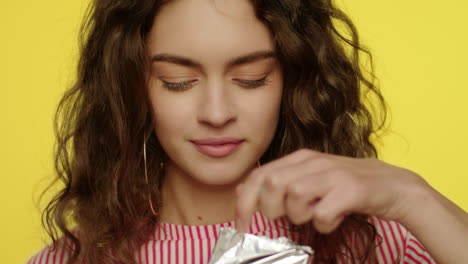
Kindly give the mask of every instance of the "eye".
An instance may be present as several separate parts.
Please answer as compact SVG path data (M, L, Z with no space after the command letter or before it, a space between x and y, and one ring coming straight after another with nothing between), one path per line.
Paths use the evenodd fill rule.
M266 85L268 83L267 76L257 80L250 80L238 79L234 79L241 87L248 88L254 88Z
M168 82L161 79L163 83L163 87L167 88L168 90L177 91L181 91L186 90L192 87L193 83L197 81L196 80L192 80L183 82ZM268 83L267 76L263 77L263 78L256 80L234 79L241 87L246 88L255 88L266 85Z
M192 80L183 82L178 82L172 83L174 82L168 82L161 79L161 80L163 83L163 87L167 88L168 90L177 91L182 91L191 88L193 84L196 80Z

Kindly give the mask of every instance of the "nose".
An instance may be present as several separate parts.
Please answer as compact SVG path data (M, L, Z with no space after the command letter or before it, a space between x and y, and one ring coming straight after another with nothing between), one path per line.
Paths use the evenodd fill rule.
M208 84L202 89L201 96L201 100L199 100L198 122L207 126L219 128L223 127L236 120L235 108L234 104L234 100L227 89L224 89L223 84L219 82L206 83Z

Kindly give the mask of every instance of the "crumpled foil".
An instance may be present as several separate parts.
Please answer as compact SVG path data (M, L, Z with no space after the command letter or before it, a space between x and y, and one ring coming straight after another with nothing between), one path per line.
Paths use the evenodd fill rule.
M213 250L209 264L242 264L246 263L259 264L305 264L312 263L313 253L312 247L296 245L292 241L285 237L281 237L277 239L271 239L267 237L254 235L240 232L233 228L221 228L218 239Z

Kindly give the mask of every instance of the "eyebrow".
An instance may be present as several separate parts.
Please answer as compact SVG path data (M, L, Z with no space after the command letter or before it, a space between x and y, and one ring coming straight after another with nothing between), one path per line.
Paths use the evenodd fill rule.
M245 64L264 59L269 58L276 58L275 52L268 50L264 50L260 51L253 52L248 54L233 58L226 64L228 68L240 65ZM158 54L151 57L151 62L166 62L180 65L185 66L199 68L203 68L201 63L185 57L164 53L161 54Z

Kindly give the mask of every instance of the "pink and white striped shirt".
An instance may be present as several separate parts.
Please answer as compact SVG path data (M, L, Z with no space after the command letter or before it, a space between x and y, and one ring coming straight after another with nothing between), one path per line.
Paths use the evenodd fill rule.
M227 223L201 226L190 226L162 223L158 225L150 240L141 247L135 255L138 264L176 264L180 263L203 264L208 263L212 250L217 239L218 233L222 227L230 227L234 225L233 221ZM378 263L385 264L399 263L404 264L434 264L435 262L413 235L397 222L385 221L371 216L370 220L382 238L382 243L376 248ZM299 238L298 234L292 231L290 223L286 217L270 220L259 212L257 212L250 227L249 233L274 238L285 236L296 242ZM26 264L66 264L69 255L63 244L51 252L47 247L31 258ZM344 259L340 259L339 263L347 263Z

